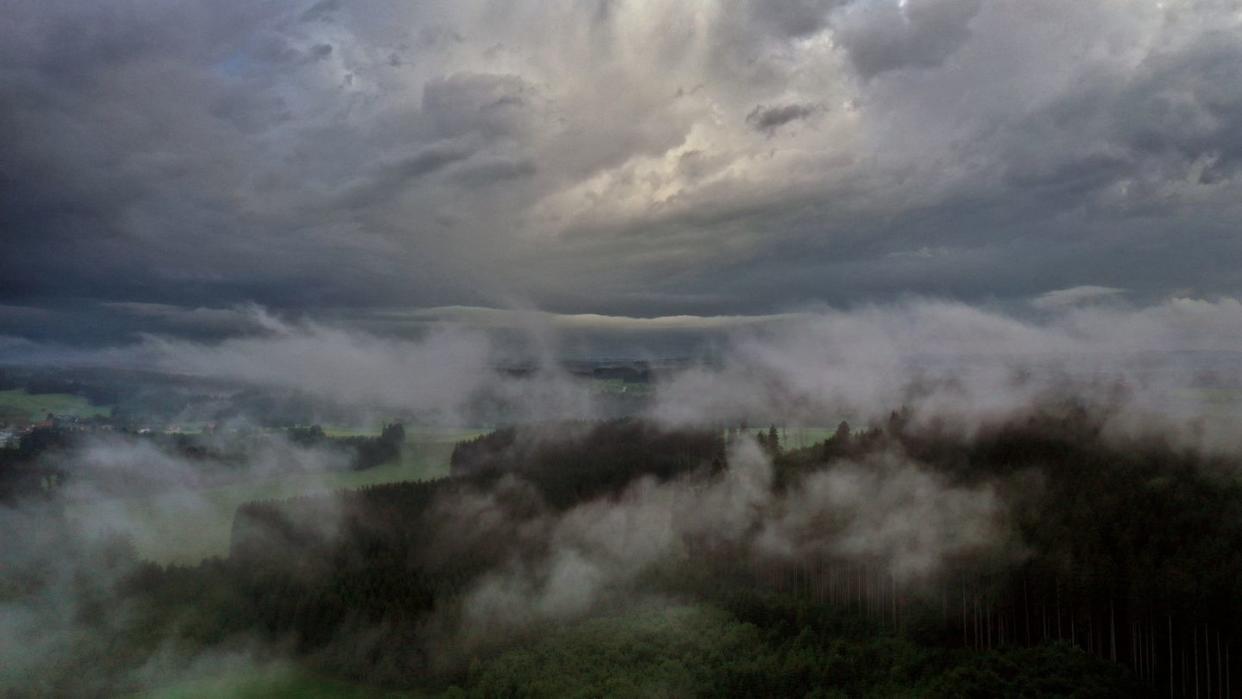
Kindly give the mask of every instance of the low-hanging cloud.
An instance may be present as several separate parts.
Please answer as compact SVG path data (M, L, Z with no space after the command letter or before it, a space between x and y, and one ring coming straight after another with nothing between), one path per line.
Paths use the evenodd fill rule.
M258 384L293 388L336 398L346 403L365 400L388 406L407 406L426 409L452 405L484 384L489 368L490 348L485 338L456 328L432 333L419 342L398 341L315 323L288 324L256 311L265 321L265 334L231 339L213 345L153 337L145 345L159 367L171 371L233 379Z
M301 392L338 404L386 409L432 421L463 421L471 406L482 404L519 407L527 419L593 416L594 409L589 388L571 380L552 360L540 318L528 316L520 326L529 343L515 354L512 348L502 348L479 327L462 324L435 324L418 338L392 338L366 332L344 323L285 322L255 307L249 312L262 328L261 332L210 343L149 335L136 352L164 371L222 379ZM515 375L503 370L515 363L534 372Z
M298 446L275 434L229 432L202 438L212 457L192 456L175 448L173 442L126 434L82 434L65 445L39 455L42 470L64 481L46 496L0 501L0 525L7 534L0 558L0 692L16 692L18 696L53 696L114 693L118 686L156 687L182 678L256 666L262 650L254 639L237 639L242 646L187 653L169 639L136 667L103 663L84 676L72 667L84 649L120 634L139 618L122 589L148 564L196 565L205 558L227 555L231 521L238 503L216 491L219 487L293 478L304 491L329 490L332 476L349 468L349 454L336 449ZM340 511L329 497L317 509L312 525L325 537L334 534ZM171 630L181 621L176 616L166 620Z
M868 423L904 406L914 411L915 419L949 421L965 426L1008 417L1048 399L1077 399L1116 410L1113 422L1119 426L1153 420L1186 428L1184 436L1226 444L1233 414L1221 413L1220 392L1208 393L1204 387L1232 387L1239 360L1236 350L1242 340L1242 304L1230 297L1214 301L1180 298L1145 307L1115 305L1043 306L1043 313L1023 316L952 302L926 300L812 314L768 332L740 334L729 346L718 365L687 370L660 387L652 415L673 424L776 420L807 424L832 424L844 417Z
M948 301L920 300L850 309L821 309L725 327L729 339L708 362L657 378L655 400L642 414L669 425L729 426L767 421L823 426L844 418L862 425L899 410L916 425L972 429L1012 419L1051 400L1071 399L1098 408L1114 429L1171 434L1194 446L1235 449L1228 427L1237 423L1237 413L1220 413L1219 395L1237 389L1237 348L1242 340L1242 304L1235 299L1174 298L1151 306L1129 306L1114 294L1091 291L1069 303L1041 304L1011 312ZM495 630L577 617L607 600L643 598L642 575L666 560L684 560L688 551L725 551L760 568L818 561L867 567L901 585L936 579L951 560L1023 556L1010 535L1004 481L955 482L894 446L821 464L794 483L777 483L769 455L745 435L734 440L721 473L698 472L669 481L639 480L618 494L554 511L516 473L487 488L454 490L432 509L436 540L422 555L451 559L466 547L511 547L512 554L484 573L442 614L465 645L495 637ZM385 337L338 322L286 321L252 309L250 334L212 343L149 337L134 352L166 370L304 391L327 398L427 413L458 412L483 395L524 407L524 421L590 417L596 408L591 392L556 367L557 335L540 322L527 327L535 370L518 376L498 370L498 351L484 330L462 323L442 323L418 339ZM159 446L122 435L94 439L78 451L57 456L68 469L98 474L95 488L131 468L183 489L177 497L190 498L208 481L203 463L187 463ZM23 548L5 548L55 573L34 599L4 607L4 638L16 639L39 628L74 633L73 605L94 591L76 587L81 570L106 565L92 559L75 568L54 567L41 552L48 538L31 537ZM340 468L339 456L275 443L248 456L258 473ZM43 666L36 655L57 652L56 637L52 633L20 660L23 673ZM48 514L11 508L2 513L17 530L31 530ZM104 508L91 521L127 526L124 508ZM70 518L55 520L67 541L84 527Z
M1203 389L1233 386L1242 334L1242 303L1235 299L1172 298L1150 306L1126 304L1120 290L1104 287L1078 287L1042 295L1026 309L1005 310L934 299L763 316L630 318L473 309L408 316L425 325L416 337L396 337L359 329L343 320L286 322L255 309L249 312L261 331L212 343L151 336L132 351L113 350L97 355L109 359L140 355L164 370L282 388L349 405L362 405L443 420L469 420L472 405L518 406L523 421L590 417L602 414L589 382L573 378L559 366L566 333L598 337L593 346L605 353L609 342L637 343L669 334L711 334L711 362L662 371L655 379L655 400L643 413L669 425L776 421L823 425L845 418L866 423L905 406L919 419L955 420L962 424L1003 417L1050 398L1079 398L1117 408L1114 424L1155 417L1184 428L1197 439L1220 439L1231 415L1228 394Z
M638 582L654 565L709 551L723 551L757 569L819 561L842 565L866 565L903 585L937 579L947 561L975 555L1021 554L1010 548L1004 504L992 485L957 486L895 452L871 456L865 462L839 461L786 489L775 487L771 459L748 437L733 443L724 472L711 477L698 474L663 483L644 478L631 485L621 496L585 502L564 513L537 518L505 518L504 508L489 507L492 528L513 520L506 530L519 532L511 562L483 576L466 597L462 611L462 632L467 642L495 634L498 629L519 628L547 620L561 620L585 614L602 602L649 597ZM470 530L476 509L440 504L439 515Z

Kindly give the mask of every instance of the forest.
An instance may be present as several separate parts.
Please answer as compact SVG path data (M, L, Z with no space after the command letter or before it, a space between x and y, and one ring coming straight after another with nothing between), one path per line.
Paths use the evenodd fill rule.
M1242 697L1242 539L1242 0L0 0L0 698L844 697Z
M1103 430L1103 418L1073 406L1054 405L970 433L912 421L902 411L857 431L843 422L829 439L802 449L784 449L778 430L672 429L635 419L506 428L457 445L450 477L244 505L235 515L230 555L193 566L163 566L136 560L123 541L48 541L98 574L78 582L74 641L29 667L29 695L95 694L141 689L141 668L154 655L189 657L242 649L252 657L291 660L311 673L384 691L461 696L892 696L1231 696L1242 605L1235 593L1242 568L1242 496L1234 459L1180 447L1158 435L1125 438ZM32 566L5 570L5 599L36 598L59 581Z
M98 469L88 473L68 468L60 457L89 444L120 444L132 447L150 446L195 466L195 487L203 487L241 477L250 467L256 453L289 445L306 449L316 449L350 469L363 470L397 459L405 438L405 427L399 423L385 424L378 435L329 437L319 425L265 431L252 429L227 432L186 434L142 433L129 430L109 430L105 433L84 429L81 423L62 425L53 422L24 432L11 448L0 448L0 504L18 503L27 498L52 498L65 486L77 481L86 481L97 494L152 493L188 484L181 482L171 482L139 464L122 464L106 470ZM279 469L294 471L306 468L301 464L288 459Z

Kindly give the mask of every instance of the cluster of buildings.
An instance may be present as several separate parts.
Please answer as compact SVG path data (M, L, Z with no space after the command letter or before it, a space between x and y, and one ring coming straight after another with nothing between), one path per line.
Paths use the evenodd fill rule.
M111 432L115 427L109 419L96 417L85 418L75 415L58 415L50 413L40 420L32 420L24 418L10 418L0 423L0 448L15 447L22 436L34 430L52 428L75 432Z

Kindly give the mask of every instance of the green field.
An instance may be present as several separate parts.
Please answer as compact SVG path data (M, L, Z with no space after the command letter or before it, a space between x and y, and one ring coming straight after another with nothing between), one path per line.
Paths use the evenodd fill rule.
M594 393L612 395L649 396L654 394L654 385L649 383L629 382L620 379L591 379L591 389Z
M233 483L213 488L174 491L152 496L84 501L74 507L69 516L77 518L86 531L111 530L128 535L140 557L160 563L193 564L207 557L227 555L233 516L239 505L256 500L278 499L393 482L430 479L449 475L449 457L456 443L483 434L485 430L474 429L413 427L406 430L406 442L399 461L360 471L288 474L279 477ZM787 449L810 446L831 436L836 427L789 427L782 430L782 445ZM326 427L324 432L333 437L376 435L379 431L344 427Z
M380 699L418 696L409 693L378 690L329 679L319 678L287 666L277 665L266 668L241 668L237 670L180 681L157 687L137 695L134 699L215 699L219 697L232 697L244 699Z
M449 442L453 443L469 439L487 433L488 429L445 427L421 427L408 425L404 427L408 444ZM360 436L371 437L380 435L380 429L338 426L323 426L324 433L330 437L347 437Z
M87 531L98 531L102 525L129 536L141 557L161 563L193 564L207 557L227 555L233 515L239 505L254 500L275 499L392 482L430 479L448 475L451 452L456 442L481 434L479 430L417 428L409 429L400 461L360 471L290 474L275 478L240 482L214 488L176 491L152 496L85 501L78 504L71 513Z
M23 389L0 391L0 421L20 419L35 421L44 419L48 413L78 417L107 416L112 407L92 405L87 399L75 395L59 393L47 394L29 394Z
M780 438L782 448L786 450L798 449L812 446L832 437L836 430L836 425L830 427L826 426L817 426L777 427L777 431ZM769 427L764 427L751 427L746 430L747 433L757 437L760 433L766 436Z

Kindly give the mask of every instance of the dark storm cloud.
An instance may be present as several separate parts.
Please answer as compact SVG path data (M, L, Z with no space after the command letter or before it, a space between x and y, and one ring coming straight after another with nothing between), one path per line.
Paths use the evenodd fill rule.
M753 0L746 5L748 11L755 22L772 30L779 36L792 37L801 37L810 35L821 30L827 22L829 11L844 4L844 0Z
M455 135L476 132L492 137L504 135L519 135L524 124L524 109L528 95L535 90L518 76L466 73L432 79L423 87L422 108L440 134Z
M339 10L341 5L340 0L321 0L308 7L300 16L300 20L304 22L327 21Z
M341 199L340 205L350 208L370 207L388 200L397 195L404 189L413 185L416 180L436 173L455 163L460 162L470 157L472 151L459 145L449 144L433 144L411 155L389 163L382 163L376 168L376 172L354 187Z
M332 54L333 48L330 44L317 44L310 49L309 54L312 59L317 60L321 60L328 57Z
M955 52L970 36L969 23L980 8L981 0L914 0L906 3L878 2L855 2L842 14L837 26L840 38L856 68L863 77L868 78L883 72L908 67L936 67Z
M806 119L815 114L821 108L815 105L805 104L788 104L769 107L762 105L757 106L746 118L746 122L758 131L768 134L772 134L780 127L795 121Z
M454 3L99 0L92 2L11 2L0 35L0 305L49 311L58 320L0 313L0 335L119 338L148 324L173 327L172 315L132 312L137 308L227 308L253 301L292 315L345 308L534 304L560 311L633 315L771 313L810 302L943 294L970 300L1032 298L1058 288L1119 288L1137 300L1178 292L1233 295L1242 290L1235 222L1242 219L1242 15L1232 2L980 2L976 0L798 0L740 3Z
M1146 62L1147 74L1129 86L1120 96L1121 108L1116 114L1117 126L1125 143L1135 150L1155 156L1169 156L1185 162L1207 156L1213 159L1206 177L1233 177L1242 156L1242 134L1237 127L1242 124L1242 90L1236 89L1236 77L1242 73L1242 43L1236 33L1208 32L1195 46L1184 53L1170 56L1158 55Z
M485 186L533 176L536 172L536 167L533 161L526 159L517 160L495 159L469 166L462 170L457 176L458 181L471 186Z

